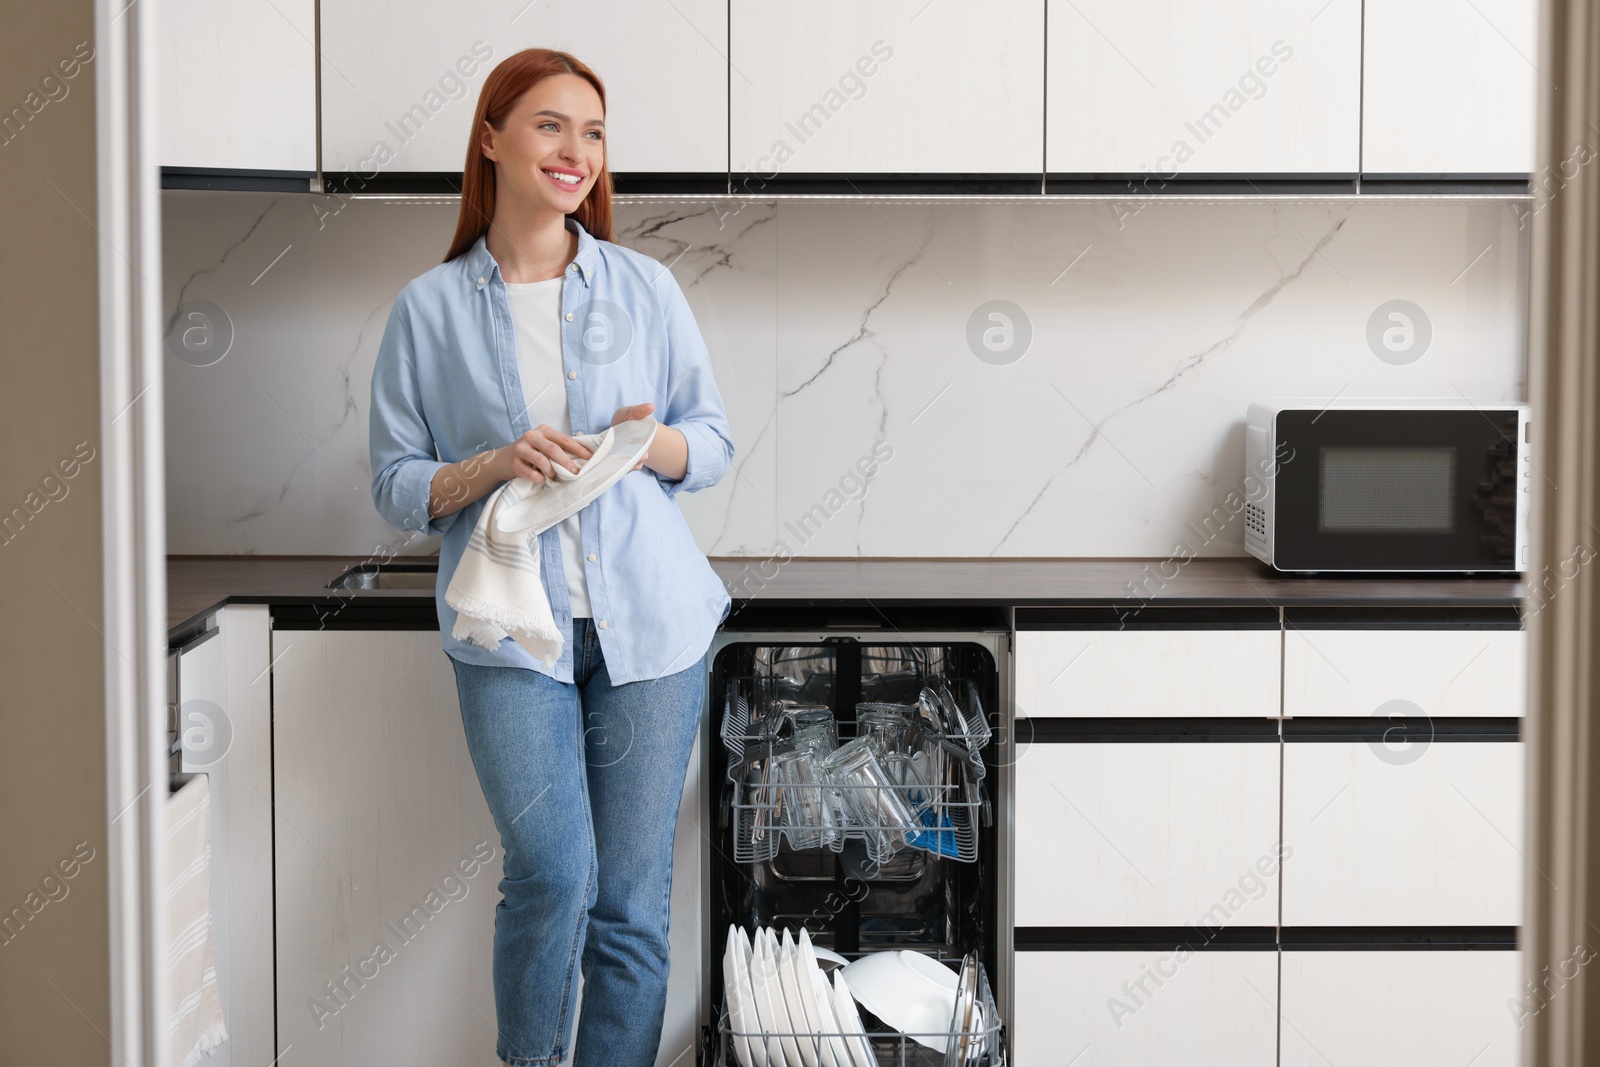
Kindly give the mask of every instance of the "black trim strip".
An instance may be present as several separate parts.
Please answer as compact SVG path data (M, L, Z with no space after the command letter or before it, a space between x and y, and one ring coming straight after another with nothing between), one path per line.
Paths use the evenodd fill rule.
M1351 173L1307 174L1192 174L1160 175L1147 172L1133 173L1060 173L1045 175L1046 194L1123 195L1130 199L1204 195L1243 197L1267 195L1355 195L1358 191L1357 176Z
M1046 195L1124 196L1129 199L1200 195L1239 198L1266 195L1312 196L1389 195L1531 195L1531 178L1519 175L1445 175L1365 176L1358 182L1355 175L1179 175L1167 179L1149 174L1057 174L1042 175ZM632 172L612 174L613 190L619 194L647 194L760 197L767 195L970 195L1039 196L1042 176L1035 173L890 173L762 174L754 172ZM290 192L307 192L316 172L210 168L162 167L162 188ZM326 193L390 195L460 195L460 172L323 172Z
M1288 951L1407 950L1514 950L1517 946L1517 928L1510 926L1434 926L1430 927L1284 927L1281 932L1283 950Z
M161 167L161 189L166 190L210 190L308 193L315 171L247 169L224 169L181 167Z
M353 172L323 172L323 188L325 193L345 195L436 195L459 196L462 177L460 172L379 172L368 174Z
M1282 951L1514 951L1518 944L1518 929L1510 926L1330 927L1249 927L1152 926L1146 927L1016 927L1012 943L1016 952L1157 951L1273 951L1281 945Z
M1283 720L1284 742L1385 742L1395 746L1406 742L1427 743L1432 741L1467 742L1516 742L1521 740L1522 719L1513 717L1439 717L1435 718L1358 716L1354 717L1309 717Z
M1015 927L1013 942L1016 951L1113 951L1174 950L1186 947L1192 951L1211 950L1274 950L1276 946L1275 930L1272 926L1215 928L1196 926L1168 926L1160 927Z
M1500 606L1471 606L1453 605L1398 607L1356 606L1284 606L1285 628L1308 630L1522 630L1521 610L1517 605Z
M729 175L729 190L733 195L757 199L765 195L800 194L825 195L1039 195L1040 173L921 173L901 172L879 173L818 173L814 174L734 172Z
M1276 743L1279 739L1279 720L1253 717L1223 718L1210 717L1094 718L1035 718L1017 719L1013 728L1015 745L1072 743L1249 742Z
M431 597L426 600L375 597L369 594L333 594L309 603L281 603L271 605L272 626L275 631L350 630L439 630L436 605Z
M810 630L849 629L882 630L891 635L897 631L930 630L961 630L1004 631L1008 629L1007 608L1002 605L974 605L920 601L908 603L810 600L740 599L736 589L730 613L720 626L721 630Z
M1151 603L1147 601L1125 601L1098 606L1016 607L1015 626L1018 631L1147 629L1152 630L1276 630L1280 627L1279 609L1275 606L1262 605L1234 607L1212 605L1180 606Z

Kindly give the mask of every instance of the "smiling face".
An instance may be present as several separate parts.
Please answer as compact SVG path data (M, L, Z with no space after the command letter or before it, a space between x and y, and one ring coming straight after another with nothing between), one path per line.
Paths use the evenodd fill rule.
M592 187L605 161L604 118L600 97L588 80L576 75L562 74L545 78L523 94L505 120L502 129L496 131L486 121L480 135L480 150L496 166L496 194L508 207L525 209L540 207L566 214L574 212Z

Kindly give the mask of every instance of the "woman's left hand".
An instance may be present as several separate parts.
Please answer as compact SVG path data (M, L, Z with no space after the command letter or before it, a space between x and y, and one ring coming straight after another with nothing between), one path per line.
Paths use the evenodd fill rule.
M621 407L615 413L610 425L614 427L624 421L637 420L647 418L653 413L654 406L651 402ZM632 470L636 471L642 469L649 457L648 449Z

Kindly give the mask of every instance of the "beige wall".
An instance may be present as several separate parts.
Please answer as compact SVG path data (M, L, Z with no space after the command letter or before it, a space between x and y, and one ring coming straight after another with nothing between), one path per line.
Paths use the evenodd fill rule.
M11 117L0 133L0 340L0 520L21 508L28 521L0 527L0 851L0 1063L104 1065L117 1059L102 1034L109 1034L107 878L101 595L99 384L95 151L95 62L71 67L79 43L94 47L92 5L85 0L56 0L47 4L13 5L0 36L0 118ZM76 76L64 79L56 64L65 58ZM74 476L67 480L57 467L64 459ZM19 124L11 109L29 116Z

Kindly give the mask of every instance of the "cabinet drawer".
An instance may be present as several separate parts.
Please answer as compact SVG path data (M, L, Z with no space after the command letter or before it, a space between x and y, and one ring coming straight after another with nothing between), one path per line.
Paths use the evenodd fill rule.
M1286 926L1516 925L1521 921L1524 749L1519 742L1435 742L1396 753L1380 743L1291 743L1284 745L1283 834L1288 849L1282 872L1283 922Z
M1058 952L1020 951L1015 954L1015 988L1012 1033L1014 1061L1023 1067L1052 1064L1091 1067L1131 1064L1183 1064L1187 1067L1272 1067L1276 1062L1277 955L1260 951L1204 951L1183 956L1171 950L1127 952L1072 951Z
M1069 717L1278 716L1279 708L1281 636L1277 629L1247 630L1188 629L1184 630L1072 630L1020 631L1015 635L1016 713L1018 717Z
M1519 716L1525 712L1526 632L1516 630L1306 630L1289 627L1284 638L1284 714L1288 716L1369 716L1391 701L1406 700L1427 716Z
M1106 926L1145 925L1272 926L1276 923L1279 772L1279 745L1269 743L1033 744L1019 758L1015 772L1015 921L1018 926Z
M1359 1064L1363 1067L1411 1067L1418 1064L1470 1064L1474 1067L1514 1067L1520 1060L1520 1036L1515 1015L1507 1009L1520 1003L1520 953L1513 951L1313 951L1282 954L1282 1067L1326 1067L1331 1064Z

